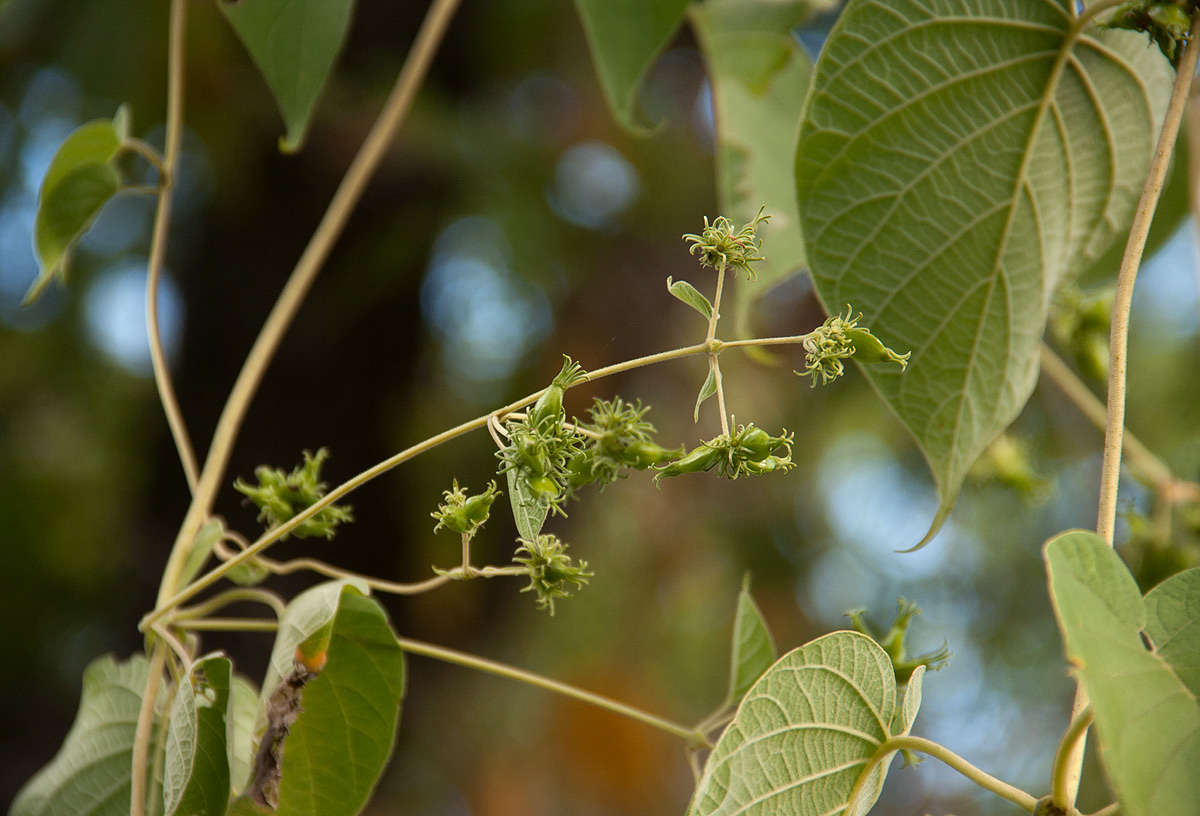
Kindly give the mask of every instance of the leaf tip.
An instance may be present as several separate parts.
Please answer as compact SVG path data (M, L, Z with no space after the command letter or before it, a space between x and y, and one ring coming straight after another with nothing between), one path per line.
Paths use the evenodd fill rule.
M895 552L903 554L915 552L923 548L939 533L948 517L953 507L954 501L943 501L931 523L930 527L923 537L914 545L906 549L895 550Z

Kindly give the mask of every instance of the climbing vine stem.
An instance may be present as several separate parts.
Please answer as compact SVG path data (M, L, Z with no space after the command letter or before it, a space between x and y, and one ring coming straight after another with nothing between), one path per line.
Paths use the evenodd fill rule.
M668 720L608 698L522 669L420 641L401 637L397 640L403 650L435 659L518 681L591 704L636 720L685 740L688 744L703 747L712 747L705 735L696 729Z
M1112 312L1109 346L1110 350L1106 423L1096 532L1111 545L1113 541L1125 416L1125 402L1129 324L1133 290L1152 220L1161 194L1200 53L1200 14L1193 17L1187 44L1179 64L1163 123L1134 217L1118 274ZM1066 801L1073 807L1078 791L1086 742L1085 735L1077 741L1068 757L1064 792ZM1076 719L1089 704L1087 690L1081 684L1077 686L1071 720Z

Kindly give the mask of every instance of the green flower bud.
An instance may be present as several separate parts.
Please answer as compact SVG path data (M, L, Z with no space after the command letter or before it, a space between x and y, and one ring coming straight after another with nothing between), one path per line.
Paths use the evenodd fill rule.
M322 498L328 486L320 480L320 469L330 453L323 447L314 455L305 450L303 464L286 473L282 470L261 466L255 469L256 486L239 479L234 482L235 489L242 493L260 509L258 520L269 530L281 525ZM326 507L285 535L281 539L294 535L299 538L321 537L332 539L339 523L353 521L350 507L335 504Z
M499 492L494 481L490 482L483 493L469 496L454 479L452 489L443 492L444 500L430 516L438 520L434 528L435 533L442 529L447 529L460 534L474 535L480 526L488 520L491 506Z
M683 447L672 449L666 449L652 442L635 442L624 447L617 458L625 466L641 470L668 462L672 459L681 456L684 451Z
M898 364L903 372L906 367L912 352L907 352L902 355L887 347L866 328L852 328L847 330L846 335L852 344L854 349L853 357L861 363L890 362Z
M684 474L709 471L720 463L723 452L720 448L710 447L708 443L702 443L691 451L661 467L657 467L657 472L654 477L656 484L664 478L672 477Z
M564 418L563 398L566 389L579 382L586 379L587 375L580 365L564 355L564 364L550 385L538 399L528 413L531 426L541 427L543 423L559 421Z
M902 684L907 682L918 666L924 666L929 670L938 670L944 667L950 656L950 652L946 644L934 651L915 657L908 657L904 639L913 616L920 614L919 606L901 597L898 601L898 614L887 634L881 637L876 634L866 618L866 612L862 609L848 610L846 615L851 618L853 628L876 641L889 656L892 662L897 682Z
M538 609L546 609L554 616L556 600L570 597L572 591L585 585L593 574L587 571L587 562L581 560L576 566L566 554L567 545L552 534L543 534L533 540L519 539L520 545L513 560L526 568L531 582L521 592L536 592Z

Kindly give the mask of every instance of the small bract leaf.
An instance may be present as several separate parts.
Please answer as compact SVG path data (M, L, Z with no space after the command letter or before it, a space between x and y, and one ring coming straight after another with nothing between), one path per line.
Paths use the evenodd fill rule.
M616 120L630 132L641 135L649 130L637 121L636 104L638 89L644 76L681 24L689 0L575 0L605 97Z
M1159 584L1145 596L1146 616L1145 632L1153 643L1155 651L1169 666L1195 696L1200 696L1200 568L1193 568L1177 574Z
M10 816L47 816L61 813L76 816L127 816L130 811L132 752L138 716L149 672L148 660L139 655L121 664L110 656L100 658L90 664L84 672L82 697L76 719L61 748L52 760L21 789L9 811Z
M689 816L739 815L746 816L820 816L835 813L863 816L875 802L891 758L880 761L862 787L857 802L849 799L863 771L887 738L906 733L919 701L919 681L900 713L897 709L897 688L888 654L868 637L855 632L836 632L817 639L781 657L745 695L735 717L711 753L688 810Z
M280 150L294 153L302 146L315 108L336 58L344 43L353 12L354 0L220 0L218 5L246 47L276 100L286 126L286 134L280 141Z
M712 306L708 299L691 284L685 280L674 281L668 276L667 281L667 288L670 294L694 309L706 319L712 319Z
M716 393L716 385L715 374L712 368L710 367L708 374L698 393L694 408L694 422L698 423L699 419L699 413L701 404Z
M84 124L71 133L55 153L41 183L35 220L34 246L39 265L39 275L24 297L23 304L27 305L36 300L55 277L65 281L65 268L70 248L88 229L103 206L120 189L120 178L111 162L119 151L124 131L128 129L128 115L123 105L113 120L95 120Z
M301 711L284 739L277 813L288 816L352 816L362 810L391 754L399 720L400 703L406 689L404 656L380 605L348 585L343 587L327 647L327 662L301 692Z
M212 518L203 525L196 535L180 578L179 585L183 586L190 582L200 571L216 544L224 534L224 527L222 521L217 518Z
M221 814L230 799L230 768L227 745L232 665L228 658L221 655L213 655L197 659L189 674L180 681L171 710L166 741L163 790L164 811L167 816L201 814Z
M1049 540L1044 549L1051 597L1068 658L1091 701L1102 763L1125 816L1157 816L1193 814L1200 793L1200 703L1161 654L1146 650L1140 631L1147 623L1146 606L1128 569L1104 539L1091 531L1069 531ZM1158 598L1151 607L1160 611L1163 598Z
M508 490L514 521L521 538L528 540L536 540L544 524L551 507L549 498L534 495L528 488L524 479L520 478L515 469L511 469L506 472Z
M777 658L776 647L767 625L749 591L749 577L747 574L739 594L733 629L728 700L730 704L736 703Z
M850 0L820 53L796 153L797 190L808 259L818 297L828 309L853 302L879 337L913 354L908 372L864 366L876 390L915 437L932 469L941 504L935 524L944 520L972 463L1023 408L1037 380L1039 351L1053 290L1082 273L1128 229L1148 167L1173 78L1171 66L1140 34L1078 26L1070 3L936 0ZM925 36L933 28L940 32L935 44Z

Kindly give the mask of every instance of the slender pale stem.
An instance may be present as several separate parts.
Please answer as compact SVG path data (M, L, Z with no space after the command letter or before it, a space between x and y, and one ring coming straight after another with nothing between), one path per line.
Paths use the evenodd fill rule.
M1198 300L1197 304L1200 308L1200 100L1194 92L1187 106L1187 119L1185 127L1187 139L1188 184L1189 204L1192 217L1195 248L1193 263ZM1178 155L1176 161L1183 160Z
M1051 778L1052 802L1066 813L1073 807L1072 794L1069 789L1070 767L1070 757L1077 744L1086 737L1087 731L1093 720L1093 714L1090 705L1072 720L1062 738L1056 752Z
M1118 482L1124 426L1128 336L1132 295L1145 244L1165 179L1200 50L1200 15L1193 22L1188 43L1180 63L1161 131L1142 194L1138 204L1118 276L1112 312L1106 431L1097 524L1097 532L1111 544L1115 524Z
M250 546L172 595L161 598L155 610L145 616L138 626L142 630L164 617L171 609L209 587L238 565L255 557L277 540L325 508L359 487L417 456L442 444L472 431L486 427L490 418L496 416L502 417L536 401L546 390L541 389L501 408L450 428L402 451L366 470L334 488L319 500L283 524L265 533ZM590 371L584 381L590 382L638 368L709 352L709 343L699 343L633 359ZM750 347L757 345L801 344L808 335L787 336L726 342L716 341L721 349ZM430 579L424 587L439 579Z
M1053 350L1043 344L1040 355L1042 374L1056 385L1081 412L1102 432L1108 419L1105 405ZM1124 437L1124 450L1130 466L1148 485L1160 492L1169 490L1179 482L1169 467L1126 429Z
M688 744L710 747L705 735L693 729L608 698L522 669L420 641L401 637L397 639L402 649L417 654L525 683L597 706L633 719L684 739Z
M139 155L156 168L159 173L159 189L169 184L171 174L163 157L149 144L139 139L128 137L121 142L121 149ZM168 101L168 128L171 114L170 108L171 100L169 96ZM182 94L180 100L180 107L182 107Z
M164 156L160 163L154 150L138 140L126 140L125 146L137 152L156 165L160 172L157 210L154 223L148 259L145 311L153 372L160 399L190 491L194 493L197 487L198 471L196 457L177 398L162 345L158 314L158 290L164 263L171 216L172 200L181 149L183 120L186 14L187 0L172 0L170 22L168 63L167 114Z
M1013 803L1032 815L1036 809L1037 799L1024 791L982 771L963 758L936 742L915 736L894 736L882 743L861 773L850 795L850 801L855 801L861 794L862 788L874 767L889 758L894 752L904 749L921 752L937 759L981 787Z
M176 623L183 619L204 617L229 605L241 601L256 602L270 607L278 618L282 617L286 608L284 601L276 594L268 590L247 587L229 589L203 602L190 607L178 609L172 617L172 622Z
M191 540L209 513L243 419L253 395L273 354L376 169L381 162L406 116L446 29L460 0L433 0L388 100L341 182L322 219L263 326L245 361L219 419L195 492L165 569L158 599L159 606L175 592Z
M154 714L166 658L167 645L159 638L154 645L150 659L148 680L144 690L138 717L132 755L131 800L130 816L144 816L147 796L147 771L149 764L150 735L154 725Z
M216 618L197 618L172 622L180 629L199 631L261 631L265 632L276 631L279 625L277 621L268 619Z
M1179 65L1161 130L1142 193L1138 203L1118 275L1111 320L1107 413L1096 532L1112 545L1115 524L1118 486L1125 416L1125 397L1128 336L1133 289L1148 234L1162 189L1200 53L1200 14L1192 20L1188 42ZM1086 743L1086 735L1077 741L1067 760L1066 797L1073 807L1078 791ZM1090 704L1086 688L1078 684L1072 709L1072 721Z
M722 264L717 267L717 278L712 307L712 313L709 319L706 336L706 344L709 348L709 359L710 371L713 377L718 403L722 432L727 437L730 432L729 423L723 386L723 379L718 357L720 347L716 345L716 331L720 316L720 309L723 292L726 267Z

